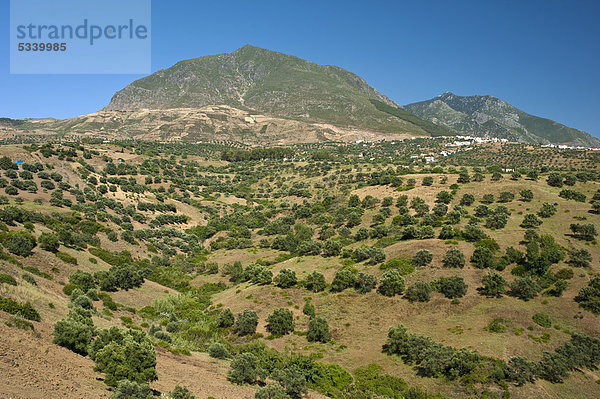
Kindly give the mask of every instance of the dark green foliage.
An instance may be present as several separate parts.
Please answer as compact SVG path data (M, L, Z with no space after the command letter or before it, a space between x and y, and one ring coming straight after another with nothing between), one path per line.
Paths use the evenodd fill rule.
M532 228L537 227L543 223L543 221L534 214L526 214L520 226L523 228Z
M570 256L569 263L576 267L589 267L593 259L591 253L586 249L580 249L571 251Z
M258 323L258 317L255 311L249 310L244 310L243 312L238 314L234 325L234 329L235 333L241 336L253 334L256 332L256 328Z
M172 391L168 393L168 398L171 399L195 399L195 397L187 387L184 387L177 385L176 386Z
M230 369L228 373L228 379L235 384L242 384L246 383L251 384L255 382L260 378L264 378L265 374L265 371L259 367L259 360L256 355L249 353L240 353L233 358L230 365Z
M85 356L88 352L88 347L92 341L95 332L89 311L79 308L72 309L67 317L56 322L54 326L53 339L53 343L65 347L74 352Z
M152 391L148 384L142 383L138 383L124 379L119 381L117 386L112 395L111 394L111 399L152 399L153 397Z
M576 238L588 241L592 241L597 234L597 232L594 224L571 224L570 229L573 233Z
M467 193L463 195L460 201L460 205L465 206L469 206L473 204L475 200L475 197L471 194Z
M297 284L297 280L296 273L289 269L282 269L278 275L274 279L275 284L282 288L289 288Z
M323 275L323 274L317 271L313 271L307 275L306 279L304 283L305 288L313 292L320 292L324 290L327 286L327 284Z
M6 284L14 286L18 285L17 284L16 279L12 276L8 274L2 273L0 273L0 284Z
M342 245L339 241L332 240L328 240L324 243L323 248L323 256L328 257L334 256L338 256L341 253Z
M463 268L465 265L465 258L463 253L459 249L455 248L450 248L446 253L444 258L442 262L444 267L453 268Z
M223 344L218 342L214 342L209 346L208 351L209 355L214 358L221 359L225 359L229 357L230 355L229 351L227 349Z
M526 202L530 202L533 198L534 197L533 192L529 189L524 189L519 192L522 201Z
M59 239L57 235L55 234L43 232L39 237L38 241L41 248L47 251L52 252L56 252L58 249L60 244L59 243Z
M218 326L222 328L226 328L230 327L234 325L234 317L233 312L229 309L225 309L219 313L218 324Z
M476 247L470 259L471 263L477 268L481 269L488 268L492 268L494 265L494 258L492 250L486 247Z
M474 242L477 241L484 239L486 236L482 229L479 226L471 224L469 224L465 226L463 233L463 237L468 241Z
M451 277L442 277L435 282L434 286L437 291L441 293L447 298L451 299L463 297L466 293L468 287L463 278L459 276L453 276Z
M329 327L327 322L324 318L320 317L313 317L309 322L308 326L307 339L310 342L320 342L327 343L331 338L329 331Z
M413 334L408 334L402 325L390 328L387 340L383 348L384 352L391 355L393 354L401 356L404 362L408 364L416 364L420 375L431 377L445 377L451 380L464 376L474 371L483 359L479 354L463 349L456 349L433 342L430 338L418 336Z
M432 289L430 285L425 282L419 281L408 287L405 293L405 298L412 302L429 302Z
M514 282L510 284L510 295L526 301L532 299L536 296L540 289L539 285L535 280L528 276L524 277L517 278Z
M563 186L563 178L560 174L556 173L552 173L548 175L547 181L548 185L552 186L553 187L559 187L559 188Z
M310 318L314 318L316 314L315 308L313 304L311 302L307 301L303 307L303 314L304 314Z
M557 209L556 206L547 202L544 202L540 210L537 215L543 218L548 218L552 216L556 213Z
M335 273L334 278L331 284L331 292L340 292L346 289L354 287L356 284L356 276L351 270L347 269L340 269Z
M483 286L478 288L479 293L484 296L493 297L501 297L506 291L506 287L507 283L505 279L499 273L493 272L488 274L483 277L482 282Z
M139 383L145 383L156 380L158 378L156 370L156 357L154 349L143 332L135 330L121 330L113 328L100 335L93 343L90 355L96 364L95 370L105 373L105 383L110 386L116 386L120 380L125 379Z
M69 283L79 288L84 292L86 292L91 289L95 287L95 282L93 277L90 273L79 270L74 271L69 277Z
M18 315L28 320L37 321L41 321L41 317L35 308L28 302L24 303L20 303L10 298L0 296L0 310L14 315Z
M585 202L586 200L586 195L582 193L575 190L569 189L564 189L559 193L559 197L569 200L574 200L578 202Z
M385 296L391 297L396 295L400 295L403 293L405 284L403 279L399 271L395 269L393 269L385 272L382 277L378 289L379 293Z
M116 291L118 288L127 290L141 286L144 281L143 275L133 265L126 264L122 265L117 265L113 266L107 271L99 271L94 274L94 278L101 290L106 291Z
M356 277L356 285L355 287L358 293L364 294L369 292L375 288L377 284L377 279L373 276L367 273L359 272Z
M265 386L256 391L255 395L255 399L291 399L289 395L287 394L285 389L278 383L272 383Z
M12 231L7 233L0 233L0 238L2 242L8 251L16 255L26 257L30 255L32 250L37 244L36 240L34 236L24 231Z
M509 359L508 366L505 372L506 378L510 381L514 382L517 386L521 386L527 383L532 383L535 381L535 377L539 374L539 365L536 363L528 361L525 357L516 356Z
M284 369L276 370L271 374L271 378L278 382L282 386L283 386L287 394L292 398L298 399L304 394L309 393L306 384L306 379L304 375L294 367L290 367Z
M426 250L419 250L415 255L413 261L416 266L421 266L419 267L425 266L431 263L433 259L433 255L430 251Z
M600 276L596 276L591 279L587 286L582 288L577 295L574 300L579 303L579 306L595 314L600 314Z
M532 320L537 324L542 327L546 328L550 328L552 326L552 322L550 318L547 314L541 313L537 313L532 316Z
M274 335L284 335L294 331L295 326L293 314L289 309L281 308L275 310L266 318L267 324L266 329Z

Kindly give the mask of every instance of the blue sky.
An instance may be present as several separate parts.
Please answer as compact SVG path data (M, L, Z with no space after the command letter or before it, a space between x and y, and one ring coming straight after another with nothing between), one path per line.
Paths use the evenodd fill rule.
M531 114L550 118L600 137L600 23L600 1L511 1L326 1L238 1L218 2L153 0L152 5L152 71L171 66L179 60L232 51L244 45L249 44L298 56L319 64L334 64L356 73L381 92L400 104L428 99L449 90L459 95L490 94L505 100ZM114 93L142 75L9 75L9 2L0 0L0 55L0 117L69 117L93 112L107 104Z

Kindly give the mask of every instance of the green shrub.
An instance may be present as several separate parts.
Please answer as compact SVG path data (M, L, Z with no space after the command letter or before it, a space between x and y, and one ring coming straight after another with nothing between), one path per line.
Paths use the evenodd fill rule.
M322 273L317 271L313 271L307 275L307 277L304 283L305 288L313 292L320 292L326 289L327 285L326 281Z
M403 278L398 270L392 269L393 270L386 271L383 275L378 288L378 292L383 295L389 297L402 294L404 290L405 284Z
M287 394L285 389L278 383L271 383L259 389L255 394L255 399L291 399L289 395Z
M280 308L275 310L266 318L267 324L266 328L272 335L284 335L293 331L294 331L295 326L293 314L289 309Z
M61 260L66 263L76 265L78 264L78 260L74 257L67 253L63 252L56 252L56 254L55 255Z
M265 377L265 371L259 367L259 360L256 355L249 353L242 353L235 356L231 362L229 371L227 376L230 381L236 384L253 383L257 381L257 379Z
M407 288L405 295L405 298L412 302L429 302L431 293L432 290L430 285L425 282L419 281Z
M138 383L124 379L119 381L117 386L112 395L111 394L111 399L152 399L153 397L152 391L148 384L142 383Z
M177 385L176 386L172 391L168 393L168 398L171 399L195 399L195 396L191 393L187 387L184 387Z
M0 273L0 284L2 283L14 286L18 285L16 279L12 276L8 274L2 273Z
M208 352L211 357L219 359L225 359L229 357L230 355L229 351L227 349L223 344L218 342L213 342L209 347Z
M328 342L331 338L329 331L329 327L327 322L325 318L319 317L313 317L309 322L308 326L307 339L310 342L321 342L325 343Z
M547 314L539 313L537 313L532 316L532 320L537 324L542 327L546 328L550 328L552 326L552 322L550 318Z
M41 321L41 317L35 308L28 302L24 303L20 303L10 298L0 296L0 310L1 310L14 315L18 315L28 320L37 321Z
M33 276L31 274L27 273L23 273L22 278L25 281L32 285L37 286L37 282Z
M255 311L249 310L244 310L243 312L238 314L234 325L234 329L235 333L241 336L253 334L256 332L256 328L258 323L258 317Z

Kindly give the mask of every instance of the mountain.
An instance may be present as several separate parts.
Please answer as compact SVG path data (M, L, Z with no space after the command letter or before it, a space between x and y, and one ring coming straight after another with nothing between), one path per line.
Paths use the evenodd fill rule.
M419 136L449 133L446 129L437 127L405 111L387 97L370 86L359 76L336 66L315 64L297 57L247 45L231 53L211 55L179 62L171 67L135 81L115 94L103 111L125 111L149 109L199 108L209 105L223 105L271 116L313 123L324 123L339 127L387 133L405 133Z
M460 135L486 136L504 138L514 141L529 143L551 143L590 146L600 146L600 141L587 133L576 129L570 128L552 120L531 115L524 112L504 101L488 95L484 96L457 96L449 91L439 96L429 100L405 105L405 109L422 118L441 126L451 129Z

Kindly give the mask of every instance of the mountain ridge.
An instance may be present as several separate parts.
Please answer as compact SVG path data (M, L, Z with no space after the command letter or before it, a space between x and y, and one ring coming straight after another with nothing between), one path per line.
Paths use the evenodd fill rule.
M117 111L142 109L199 108L209 105L221 104L274 117L287 118L312 123L327 123L340 127L387 133L405 133L419 136L427 134L422 128L402 118L379 110L370 101L375 100L391 107L402 108L372 87L360 76L334 65L319 65L301 58L248 45L233 52L207 56L180 61L172 66L135 81L116 93L103 111Z
M583 131L568 127L553 120L531 115L496 97L488 95L459 96L448 91L432 99L405 105L404 108L423 119L452 130L458 134L477 136L488 136L508 139L508 140L528 143L555 144L566 144L582 146L600 146L600 140Z

